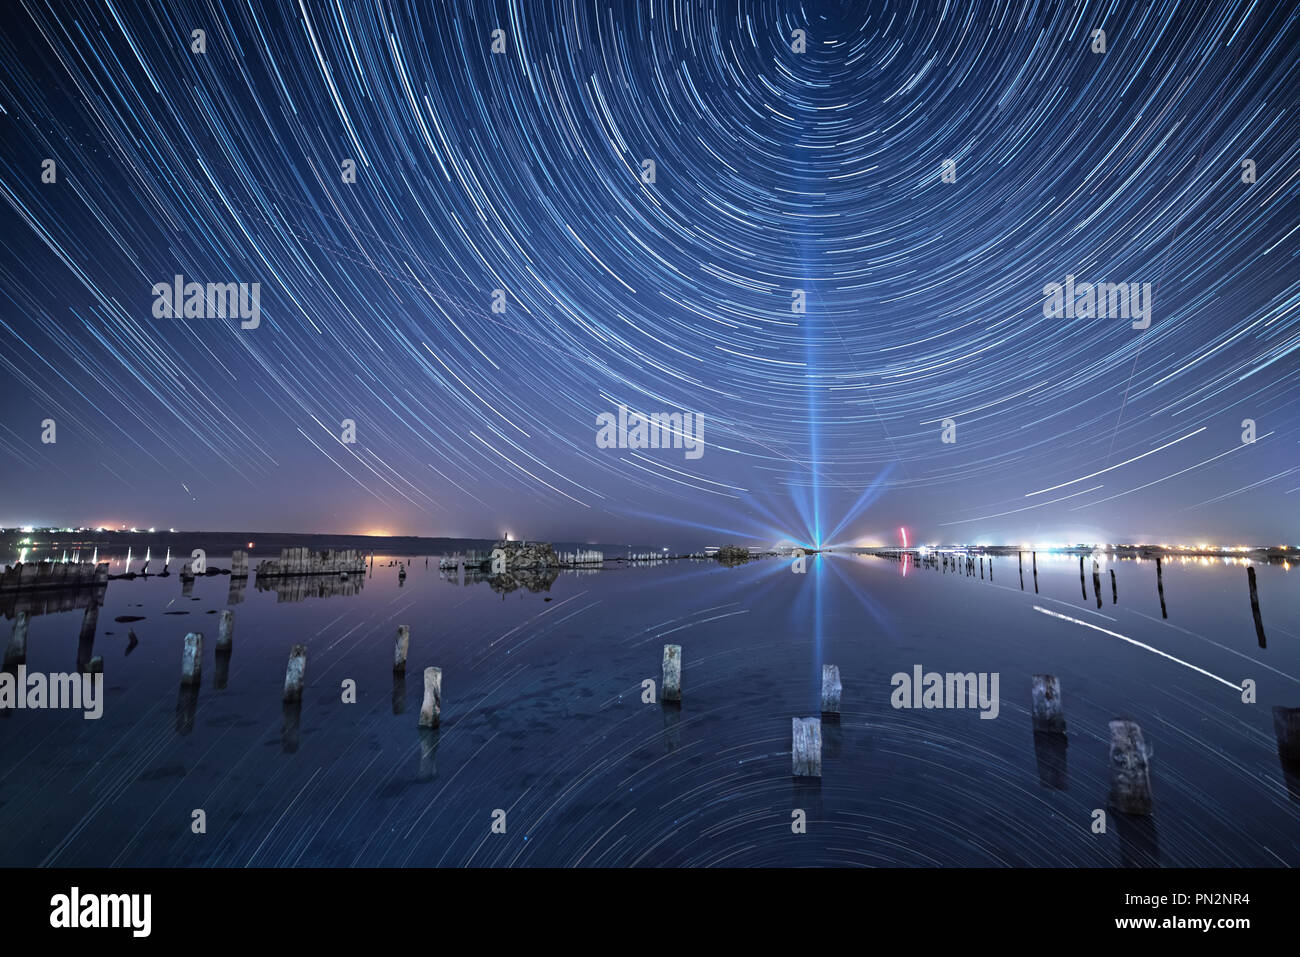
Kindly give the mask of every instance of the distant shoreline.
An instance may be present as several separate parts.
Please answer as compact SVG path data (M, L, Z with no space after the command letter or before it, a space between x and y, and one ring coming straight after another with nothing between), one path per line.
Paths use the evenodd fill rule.
M7 556L23 549L131 549L141 552L150 548L160 552L170 548L176 556L199 547L217 556L238 549L251 550L255 556L277 555L281 548L306 547L317 549L358 549L368 553L408 556L441 556L489 549L501 539L410 536L381 536L280 532L215 532L176 530L138 531L85 529L71 531L40 529L29 532L8 528L0 532L0 547ZM1125 558L1235 557L1274 562L1287 561L1300 555L1300 545L1254 545L1078 544L1067 546L1038 547L1009 544L983 545L951 543L939 545L889 546L843 546L821 549L827 552L895 557L904 554L919 555L923 549L929 552L957 551L1001 557L1037 551L1043 554L1087 555L1099 552ZM607 543L565 539L544 540L561 550L591 549L605 552L612 560L626 552L659 553L663 543ZM763 547L760 554L783 554L792 550ZM694 549L671 548L671 555L703 550L703 544Z
M132 549L142 553L148 547L159 553L170 548L175 556L199 547L214 555L226 554L236 549L250 550L254 556L276 556L281 548L306 547L317 549L355 549L388 555L446 555L473 550L490 549L500 538L463 538L408 536L378 536L281 532L212 532L177 530L136 531L90 530L59 531L39 529L29 532L6 528L0 535L0 545L6 556L22 549ZM606 550L615 556L627 550L640 551L660 550L662 546L620 543L616 544L557 539L550 541L552 545L586 549ZM30 545L21 544L24 539L30 539Z

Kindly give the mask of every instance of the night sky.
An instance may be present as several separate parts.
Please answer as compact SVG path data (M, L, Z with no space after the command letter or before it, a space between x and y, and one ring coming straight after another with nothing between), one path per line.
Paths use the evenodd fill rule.
M726 541L836 543L953 542L1293 542L1300 539L1300 20L1295 3L556 3L23 3L11 4L0 32L0 523L540 538L698 546ZM260 283L260 326L244 329L238 317L156 318L153 287L178 275L203 283ZM702 414L704 450L598 448L597 416L619 409ZM1151 284L1151 326L1136 331L1127 317L1044 317L1044 286L1074 281ZM43 420L56 421L56 442L42 442Z

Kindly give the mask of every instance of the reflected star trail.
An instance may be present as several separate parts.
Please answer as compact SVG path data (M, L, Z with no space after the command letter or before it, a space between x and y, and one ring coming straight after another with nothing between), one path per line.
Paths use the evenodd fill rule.
M1283 3L1155 4L534 3L61 4L16 4L0 41L1 366L7 379L0 428L6 475L0 524L103 524L466 535L716 544L719 535L807 544L891 542L902 524L919 540L1295 540L1300 322L1297 10ZM706 454L597 448L594 421L619 407L702 414ZM152 286L178 275L201 282L261 283L261 322L154 318ZM1044 286L1066 279L1152 285L1151 327L1135 331L1125 318L1045 318ZM58 422L57 444L40 442L43 420ZM356 444L339 440L342 420L355 422ZM1090 49L1093 30L1106 30L1105 53ZM793 31L806 30L807 52L792 51Z

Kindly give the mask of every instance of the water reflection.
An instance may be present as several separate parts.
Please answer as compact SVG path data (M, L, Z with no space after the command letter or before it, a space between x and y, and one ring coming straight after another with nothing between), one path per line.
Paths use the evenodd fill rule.
M1040 786L1050 789L1064 791L1068 789L1068 774L1067 759L1068 739L1065 733L1060 732L1036 730L1033 734L1034 750Z
M1111 810L1110 819L1118 833L1121 860L1120 865L1127 868L1149 868L1161 866L1156 819L1151 815L1134 816Z
M218 780L231 807L281 808L296 798L312 825L295 836L273 829L281 810L236 816L226 839L187 861L222 866L258 861L556 865L573 862L575 846L594 848L588 860L620 865L774 862L768 842L775 812L805 811L809 830L781 852L786 865L869 862L985 866L1052 861L1061 866L1300 866L1300 768L1272 732L1273 707L1300 704L1300 599L1284 565L1257 564L1258 607L1275 640L1260 648L1241 563L1168 561L1151 577L1151 560L1095 555L1094 583L1079 594L1077 556L1025 552L1015 581L982 572L978 552L873 558L825 555L795 575L782 562L759 560L725 569L715 562L605 563L604 570L551 569L505 575L384 557L374 577L320 575L245 584L198 577L185 604L171 579L116 580L94 601L82 594L26 596L36 634L21 644L29 667L58 671L129 634L143 652L113 661L102 722L61 713L10 710L0 725L0 803L25 802L32 824L0 847L0 864L39 864L92 806L83 788L87 734L138 768L109 812L112 824L67 845L52 864L155 864L173 861L174 840L148 826L160 800L203 807ZM1110 840L1078 837L1104 792L1106 723L1115 713L1133 713L1156 749L1158 810L1151 820L1111 814ZM1000 672L1005 697L999 720L982 720L973 710L895 710L888 675L920 664L938 671ZM838 723L823 715L821 784L790 778L789 717L816 712L824 662L837 662L852 693L852 710ZM182 636L238 603L240 657L206 658L202 686L176 688ZM679 643L691 660L689 713L630 695L665 642ZM446 731L418 730L418 690L393 671L393 630L411 625L408 670L444 669ZM1070 737L1031 728L1022 693L1044 671L1059 676L1068 696ZM281 703L285 645L307 644L313 734L303 734L301 702ZM515 807L538 826L501 852L470 825L498 806ZM1257 706L1178 660L1229 679L1260 678ZM969 808L996 808L969 840ZM114 619L130 617L133 631L105 639ZM1159 607L1165 583L1175 599L1172 623ZM354 679L357 704L341 704L338 688ZM169 767L187 767L183 780L157 777ZM1035 605L1068 615L1065 621L1038 614ZM1126 603L1118 605L1118 579L1126 576Z
M11 620L18 612L24 612L31 616L53 614L85 608L93 604L102 605L107 589L107 583L87 586L75 586L68 588L52 588L25 590L10 590L0 591L0 615Z
M301 741L301 720L302 702L300 698L282 701L282 729L281 733L282 749L285 754L295 754L299 749Z
M182 735L190 735L194 729L200 689L199 683L193 684L183 684L179 686L175 709L175 730Z
M367 579L359 573L343 576L332 574L270 577L264 578L259 576L255 578L255 586L258 592L274 592L277 603L296 603L312 598L323 598L339 596L354 596L361 592Z

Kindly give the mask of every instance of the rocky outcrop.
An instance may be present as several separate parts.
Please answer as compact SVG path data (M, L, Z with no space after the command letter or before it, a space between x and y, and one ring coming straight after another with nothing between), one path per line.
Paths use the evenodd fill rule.
M489 569L492 574L503 574L528 569L558 568L561 563L551 544L539 542L523 542L507 541L496 543L489 558Z
M718 549L714 556L717 561L726 566L735 566L749 561L752 557L748 548L735 545L724 545Z

